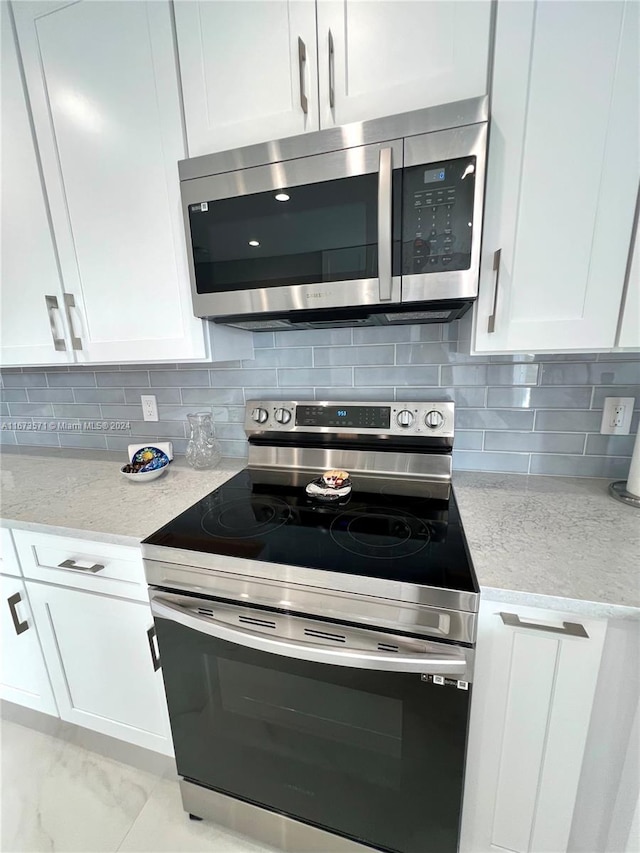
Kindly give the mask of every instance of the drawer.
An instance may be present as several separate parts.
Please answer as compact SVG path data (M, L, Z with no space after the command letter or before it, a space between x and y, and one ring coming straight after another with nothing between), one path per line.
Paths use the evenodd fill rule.
M138 548L21 530L14 530L14 539L24 576L28 578L54 584L139 600L148 600L147 587L144 574L141 552Z
M0 573L9 575L18 576L22 575L20 564L17 556L10 528L0 527Z

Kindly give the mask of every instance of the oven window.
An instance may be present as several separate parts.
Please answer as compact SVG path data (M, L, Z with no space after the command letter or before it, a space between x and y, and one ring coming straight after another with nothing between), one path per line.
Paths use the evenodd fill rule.
M156 619L156 624L179 775L202 785L384 849L404 853L453 853L457 848L470 691L423 681L419 673L380 672L311 662L275 655L226 642L165 619Z
M377 277L377 173L341 179L190 205L189 213L196 284L198 293L213 293L276 286L372 278Z

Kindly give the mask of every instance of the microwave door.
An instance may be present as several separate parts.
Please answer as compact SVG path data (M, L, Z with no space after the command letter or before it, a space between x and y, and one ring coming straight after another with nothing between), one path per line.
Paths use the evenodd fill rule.
M400 301L400 276L392 276L392 204L399 205L399 193L393 193L393 180L399 181L402 167L402 139L184 181L181 186L194 310L197 316L213 318L242 315L265 315L290 311L373 306Z

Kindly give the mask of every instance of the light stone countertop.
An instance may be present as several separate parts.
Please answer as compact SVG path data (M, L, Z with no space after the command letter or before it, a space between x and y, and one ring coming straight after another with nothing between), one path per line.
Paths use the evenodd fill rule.
M22 448L16 451L12 448L0 454L0 516L3 526L69 535L124 545L135 545L216 488L245 466L243 460L223 460L219 468L197 472L189 466L183 457L177 457L164 475L148 483L133 483L121 475L119 468L127 461L123 452Z
M640 616L628 609L640 607L640 511L616 501L608 495L609 479L479 473L458 471L453 474L454 489L483 597L498 601L510 601L595 615Z
M607 494L608 480L598 479L459 472L454 472L454 487L478 580L485 598L602 616L640 616L633 608L640 608L640 512L611 499ZM244 460L224 460L219 469L195 472L181 458L174 461L165 476L146 484L133 484L121 476L118 468L124 463L123 454L100 451L23 449L3 451L0 460L0 516L5 526L69 535L133 546L218 486L244 466Z

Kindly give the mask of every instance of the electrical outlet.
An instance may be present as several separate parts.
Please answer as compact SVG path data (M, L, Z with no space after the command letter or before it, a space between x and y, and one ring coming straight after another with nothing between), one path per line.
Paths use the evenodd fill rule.
M158 415L157 400L155 395L141 395L141 401L144 421L153 421L157 422L159 419Z
M604 401L603 413L600 430L600 434L621 435L625 435L629 434L635 399L631 397L607 397Z

